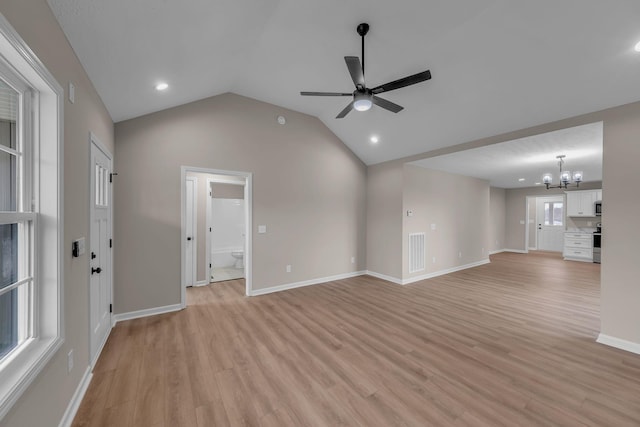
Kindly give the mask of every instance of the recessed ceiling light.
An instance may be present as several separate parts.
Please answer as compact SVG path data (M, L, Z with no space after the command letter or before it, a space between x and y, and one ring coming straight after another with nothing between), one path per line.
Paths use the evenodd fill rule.
M540 182L536 182L535 185L541 185L541 183Z
M518 181L521 182L525 181L525 178L519 178Z
M376 136L371 136L370 141L375 144L379 142L379 138Z
M158 91L163 91L167 89L168 89L169 85L166 83L165 82L161 82L156 85L155 88Z
M634 48L636 52L640 52L640 40L635 46L635 48Z

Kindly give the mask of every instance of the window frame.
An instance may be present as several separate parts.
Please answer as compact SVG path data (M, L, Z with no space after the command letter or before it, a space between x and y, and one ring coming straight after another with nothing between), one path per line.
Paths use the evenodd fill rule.
M0 60L3 77L13 86L13 79L18 79L32 92L30 97L22 97L27 112L24 116L20 131L24 142L23 151L32 159L24 164L24 175L28 181L23 185L33 192L23 199L31 205L31 213L19 213L15 216L24 220L26 214L33 223L32 228L33 254L32 261L33 293L31 322L32 336L0 362L0 420L4 417L59 349L64 341L63 266L63 162L62 155L64 90L4 17L0 13ZM10 215L2 215L5 223Z

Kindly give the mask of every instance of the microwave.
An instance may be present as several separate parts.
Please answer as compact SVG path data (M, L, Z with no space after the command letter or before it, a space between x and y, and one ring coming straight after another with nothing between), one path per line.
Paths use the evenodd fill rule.
M602 202L600 201L596 201L595 204L595 215L597 216L601 216L602 214Z

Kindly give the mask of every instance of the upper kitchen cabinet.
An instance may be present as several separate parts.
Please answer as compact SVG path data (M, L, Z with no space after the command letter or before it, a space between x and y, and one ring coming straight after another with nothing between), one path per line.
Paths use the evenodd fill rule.
M567 216L572 217L595 217L595 202L602 199L602 190L585 190L581 191L574 191L566 192L567 200Z

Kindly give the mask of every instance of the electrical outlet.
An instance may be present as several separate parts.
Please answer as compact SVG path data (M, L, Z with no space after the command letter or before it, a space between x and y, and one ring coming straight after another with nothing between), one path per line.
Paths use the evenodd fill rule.
M69 351L68 356L68 361L67 359L68 365L68 373L69 373L73 370L74 364L74 353L73 349Z
M459 252L458 257L461 258L462 258L462 252Z
M484 254L485 253L485 249L483 246L481 249L481 253Z
M292 266L291 265L287 265L286 267L286 271L287 273L291 273L292 269Z
M413 211L411 210L407 210L407 215L408 217L412 217L413 215Z
M436 230L436 225L437 224L433 223L431 225L431 230L434 231Z
M433 257L432 259L432 263L434 263L435 265L436 261L436 257Z
M354 264L355 262L355 257L352 256L351 259L351 263Z

